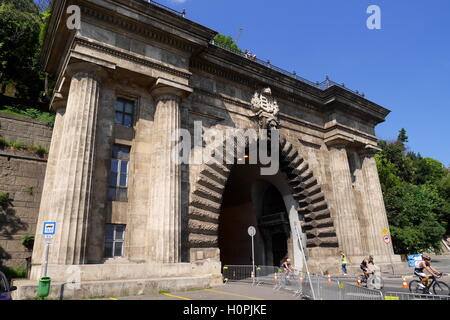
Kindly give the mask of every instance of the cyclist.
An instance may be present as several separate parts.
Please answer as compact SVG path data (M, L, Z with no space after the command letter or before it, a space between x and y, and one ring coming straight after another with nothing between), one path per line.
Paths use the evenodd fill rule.
M419 277L421 283L418 285L423 289L428 287L428 281L430 277L431 276L427 276L427 274L423 271L426 270L433 277L438 277L442 274L439 271L431 267L431 259L430 257L426 255L422 255L422 257L423 261L418 262L414 270L414 274Z
M370 263L374 264L373 263L373 259L370 255L369 259L365 259L361 262L360 267L364 274L364 279L367 280L368 278L373 272L369 266Z
M291 262L291 259L287 258L288 259L285 259L281 266L283 270L283 273L286 279L288 279L290 274L290 273L294 271L294 267L293 269Z

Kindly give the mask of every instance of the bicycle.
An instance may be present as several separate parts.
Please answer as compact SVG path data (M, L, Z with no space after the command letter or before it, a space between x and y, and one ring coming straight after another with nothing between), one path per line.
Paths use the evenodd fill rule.
M423 279L419 276L419 280L414 280L410 281L409 286L409 291L412 293L428 294L432 294L429 289L432 289L434 294L437 295L450 295L450 287L445 283L441 281L436 280L435 276L430 276L431 282L429 281L427 286L423 287L423 285L421 281ZM442 277L442 273L437 277L437 278L441 278Z
M362 285L370 289L381 289L384 287L384 283L381 277L381 276L371 273L372 274L366 275L364 274L360 276Z

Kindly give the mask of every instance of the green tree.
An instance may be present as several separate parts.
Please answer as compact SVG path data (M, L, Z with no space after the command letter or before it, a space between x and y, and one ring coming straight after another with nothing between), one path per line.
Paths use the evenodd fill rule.
M399 134L397 138L397 141L403 144L407 142L408 142L408 136L406 135L406 131L403 127L399 132Z
M441 200L436 192L424 185L420 186L416 186L408 183L404 183L389 190L385 196L386 206L389 221L393 239L394 249L397 253L415 253L427 250L440 250L440 242L446 230L446 224L440 218L439 213L442 205Z
M448 172L442 163L434 159L430 158L423 158L415 161L414 184L435 184L439 182Z
M450 234L450 178L449 169L444 167L443 163L431 158L423 158L420 154L408 151L405 144L408 140L405 129L401 129L396 141L380 141L379 145L382 149L375 157L384 198L385 205L392 234L393 242L396 253L415 253L426 250L438 250L440 246L440 240L445 233Z
M44 16L39 11L39 9L32 0L0 0L0 91L4 92L7 85L13 85L17 92L17 96L32 101L39 101L43 96L45 75L40 71L39 60L40 48L41 44L39 38L41 31L45 25Z
M238 46L231 36L226 36L222 34L217 34L214 39L215 43L222 44L222 45L227 47L234 51L236 51L242 53L242 49L238 47Z

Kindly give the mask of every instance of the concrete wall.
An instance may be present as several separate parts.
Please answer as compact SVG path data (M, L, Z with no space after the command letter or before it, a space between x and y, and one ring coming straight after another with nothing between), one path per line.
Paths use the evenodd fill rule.
M43 183L46 167L46 157L42 158L31 152L8 149L0 150L0 193L8 193L13 205L5 211L0 209L0 265L12 268L26 267L26 259L32 255L21 243L21 238L26 234L34 234L36 230L36 224L38 215ZM53 130L44 122L11 115L0 114L0 135L10 141L24 142L29 145L40 145L48 148Z

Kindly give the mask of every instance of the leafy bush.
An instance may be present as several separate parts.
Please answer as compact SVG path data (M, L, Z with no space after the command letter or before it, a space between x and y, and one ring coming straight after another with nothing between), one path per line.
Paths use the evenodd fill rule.
M4 149L5 147L9 147L9 143L4 137L0 136L0 149Z
M28 250L32 250L34 245L35 237L33 234L27 234L23 236L21 240L22 245L26 247Z
M6 193L0 192L0 207L4 210L5 210L10 206L12 205L12 199L9 198L9 193Z
M10 268L3 266L0 269L5 275L7 279L22 278L26 278L27 276L27 271L25 268L21 267L14 269L16 268Z

